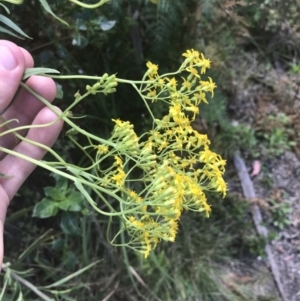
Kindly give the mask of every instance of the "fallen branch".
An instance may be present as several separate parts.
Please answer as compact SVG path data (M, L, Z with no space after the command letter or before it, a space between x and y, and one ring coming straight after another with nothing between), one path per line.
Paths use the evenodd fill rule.
M243 192L245 197L250 200L256 198L254 187L245 164L244 161L236 151L234 158L234 164L237 171L241 184ZM280 279L280 274L274 257L272 251L271 247L268 242L265 247L265 251L269 262L271 271L278 289L283 301L289 301L289 299L286 295L284 291L282 283ZM262 216L258 205L252 202L251 207L251 212L254 224L255 224L256 230L259 235L265 238L269 237L268 236L268 231L266 227L262 225L263 219L262 221Z

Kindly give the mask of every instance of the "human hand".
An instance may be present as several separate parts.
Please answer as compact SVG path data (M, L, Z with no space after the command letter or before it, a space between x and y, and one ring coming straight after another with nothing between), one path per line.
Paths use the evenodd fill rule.
M18 126L34 124L43 124L48 123L56 119L57 115L48 108L43 105L40 101L28 92L22 89L15 99L11 102L18 88L24 72L25 68L32 68L34 64L32 56L24 49L8 41L0 40L0 112L5 111L2 116L6 121L14 118L19 120ZM3 229L7 208L11 200L22 184L34 169L35 165L24 160L11 155L7 155L0 152L0 173L13 176L9 178L0 177L0 271L2 266L3 254ZM13 134L0 137L0 146L10 149L38 160L42 159L46 151L23 141L18 142ZM63 124L60 120L50 127L31 129L26 133L26 138L30 139L50 147L54 144L61 130ZM52 79L40 76L32 76L27 80L26 84L31 88L50 102L54 100L56 92L55 82ZM0 122L0 133L4 131L6 127L1 127L2 120ZM8 125L14 126L12 122Z

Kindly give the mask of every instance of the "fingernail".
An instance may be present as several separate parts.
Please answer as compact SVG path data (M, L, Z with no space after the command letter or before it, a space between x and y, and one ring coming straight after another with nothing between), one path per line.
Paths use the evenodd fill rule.
M0 68L9 71L11 71L17 67L17 61L10 48L4 45L0 45Z

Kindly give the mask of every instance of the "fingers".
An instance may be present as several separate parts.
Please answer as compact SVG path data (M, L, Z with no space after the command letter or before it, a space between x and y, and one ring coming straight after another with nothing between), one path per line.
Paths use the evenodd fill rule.
M8 109L3 115L5 120L16 119L18 120L18 124L17 122L10 123L9 126L13 128L14 127L20 126L32 123L36 115L44 106L44 104L29 92L23 89L22 89L17 97ZM39 76L33 76L28 79L29 80L25 83L32 89L44 98L51 102L54 100L56 93L56 87L54 82L52 79ZM0 145L7 148L12 148L16 145L17 141L14 135L10 134L2 137L0 141ZM7 127L3 127L0 131L7 130ZM4 157L4 153L0 154L0 159ZM25 133L19 132L22 136Z
M33 68L34 66L34 61L32 57L28 51L26 49L19 47L23 54L25 60L25 64L26 68Z
M5 120L16 119L20 122L10 123L9 126L12 127L21 126L27 124L31 124L34 118L44 105L37 99L28 92L22 89L15 99L10 103L18 88L19 84L24 72L25 68L30 68L34 66L33 58L26 50L17 46L11 42L0 40L0 93L0 112L8 108L3 115ZM50 102L54 100L56 91L55 83L52 79L43 77L33 76L26 83L29 87L45 98ZM8 148L12 148L16 145L17 141L14 135L12 134L1 137L0 142L0 146ZM3 126L0 130L1 133L9 128ZM0 160L6 155L0 152ZM1 68L1 58L4 63Z
M24 181L34 169L36 166L29 162L20 158L8 154L0 163L0 172L14 177L7 179L1 179L2 187L6 192L9 200L12 198ZM54 144L62 128L63 123L62 120L58 120L55 124L42 128L30 129L26 137L29 139L50 147ZM47 151L43 149L23 141L21 141L14 149L16 152L37 160L41 160ZM37 115L33 122L33 125L42 124L46 124L57 119L57 115L48 108L43 108Z
M25 68L33 67L33 60L30 54L24 49L20 48L16 45L8 41L0 40L0 54L1 52L0 61L0 112L2 112L9 104L11 100L15 94L18 88L19 84L24 72ZM0 253L0 271L3 257L3 226L5 218L7 206L9 202L9 198L7 194L1 185L0 186Z
M13 177L9 179L1 179L0 182L0 204L0 271L3 258L3 227L7 209L9 202L29 175L34 169L35 165L24 160L13 156L7 155L0 163L0 169L1 173L12 175ZM27 138L48 146L51 147L56 140L62 128L63 122L60 120L53 125L49 127L34 129L30 129L28 133ZM14 151L32 158L38 160L42 159L46 152L45 150L22 141L15 147ZM57 115L47 108L43 108L37 115L32 124L45 124L57 119Z
M7 120L14 118L19 119L19 125L30 124L33 120L36 115L44 106L44 104L29 92L26 90L22 89L19 94L9 108L2 116ZM56 94L56 87L54 82L52 79L40 76L32 76L27 80L26 85L51 103L54 99Z
M18 88L24 72L26 68L30 68L34 66L33 57L24 49L19 47L11 42L0 40L0 113L8 108L3 117L7 119L16 118L21 122L17 125L28 124L45 124L57 119L57 115L47 108L43 108L43 104L28 92L22 90L12 104L11 102ZM0 162L0 173L14 176L9 179L0 178L0 271L3 257L3 226L6 214L7 207L11 199L28 176L34 169L35 165L19 158L8 155ZM17 145L14 137L10 136L6 136L0 138L0 145L6 148L10 148L14 147L14 151L30 157L39 161L47 152L43 149L22 141ZM28 130L27 138L51 147L56 140L62 127L62 121L58 120L55 124L49 127ZM56 91L55 85L52 79L33 76L27 82L28 86L51 102L54 99Z
M7 41L0 40L0 54L1 52L0 61L0 113L9 105L10 101L13 97L18 87L23 74L26 67L26 63L24 55L25 52L23 51L16 45Z

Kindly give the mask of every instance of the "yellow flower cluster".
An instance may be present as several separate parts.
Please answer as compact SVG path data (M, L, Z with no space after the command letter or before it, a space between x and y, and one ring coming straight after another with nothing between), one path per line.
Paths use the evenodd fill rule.
M199 112L199 104L203 102L207 103L206 95L209 91L212 96L216 86L212 79L202 81L201 76L210 66L210 61L197 51L191 49L182 54L186 58L177 72L162 75L158 73L158 66L148 61L147 65L148 69L143 78L139 91L144 100L153 101L163 101L169 105L168 114L160 119L153 118L153 129L139 138L135 133L131 123L113 119L115 126L111 137L108 141L115 143L115 151L119 155L114 157L114 163L110 170L106 170L102 183L107 187L111 187L120 192L123 200L120 205L123 213L124 228L128 231L132 238L129 245L147 257L161 240L174 241L177 233L179 220L184 210L191 210L204 213L208 217L211 210L205 195L205 191L216 191L225 196L227 188L223 178L226 161L209 149L210 142L207 136L199 133L190 125ZM97 147L98 151L98 156L106 154L107 148L102 145ZM174 76L187 74L179 80ZM136 190L132 190L133 183L137 186Z

